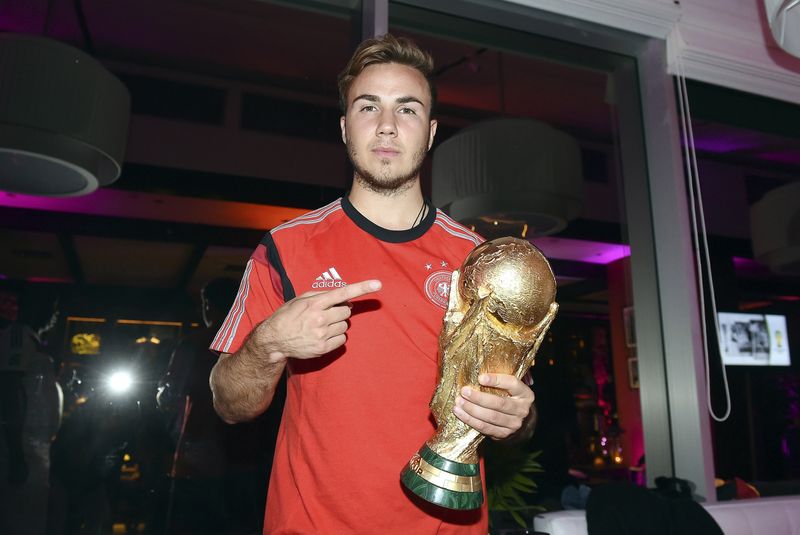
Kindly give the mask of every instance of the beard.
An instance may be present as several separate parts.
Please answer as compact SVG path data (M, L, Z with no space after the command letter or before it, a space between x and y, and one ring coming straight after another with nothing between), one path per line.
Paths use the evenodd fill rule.
M350 161L354 169L354 180L367 189L380 194L389 195L406 191L418 177L428 149L424 144L412 153L411 168L406 172L393 171L390 160L383 160L377 173L371 172L359 163L358 152L348 139L347 150Z

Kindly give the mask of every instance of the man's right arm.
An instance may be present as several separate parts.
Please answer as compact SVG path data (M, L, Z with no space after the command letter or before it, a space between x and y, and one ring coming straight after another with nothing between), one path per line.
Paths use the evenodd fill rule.
M215 410L224 421L231 424L253 419L265 411L271 403L278 382L286 366L286 360L269 361L269 350L260 345L260 337L255 335L265 324L267 320L257 326L238 351L232 354L223 353L212 370L210 380Z
M281 306L268 318L255 327L238 350L232 354L223 353L211 372L210 381L216 411L225 422L234 423L250 420L260 415L269 407L288 358L308 359L320 357L345 344L350 312L348 301L380 289L381 282L373 280L368 280L325 292L309 292L293 299Z

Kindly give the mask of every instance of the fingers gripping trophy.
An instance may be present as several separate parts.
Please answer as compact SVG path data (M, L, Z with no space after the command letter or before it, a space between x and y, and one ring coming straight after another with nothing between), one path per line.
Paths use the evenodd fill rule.
M425 500L453 509L474 509L481 505L483 498L477 449L484 436L457 418L451 410L462 387L466 385L503 396L509 395L506 391L479 385L478 378L481 373L496 373L509 374L521 378L533 364L536 353L559 307L555 301L556 281L548 261L539 250L525 240L507 237L486 242L475 248L466 259L460 269L453 272L448 306L439 340L439 379L430 405L437 424L437 431L410 460L401 474L401 480L408 489Z

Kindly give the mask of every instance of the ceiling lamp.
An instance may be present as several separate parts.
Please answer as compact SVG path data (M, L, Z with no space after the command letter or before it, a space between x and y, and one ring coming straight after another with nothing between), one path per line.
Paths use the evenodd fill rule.
M86 53L57 41L37 36L6 33L0 35L0 190L20 193L51 196L69 196L86 194L117 179L120 173L126 143L130 104L130 96L124 85L98 62Z
M768 22L773 36L779 46L789 53L800 58L800 0L764 0Z
M750 207L751 234L753 250L756 259L765 264L775 273L790 275L800 275L800 180L771 190Z
M572 220L581 214L583 203L581 155L577 142L569 136L543 123L527 119L497 119L474 124L458 132L435 149L433 159L432 199L435 205L447 211L450 216L471 227L488 238L497 235L518 235L528 238L559 232Z

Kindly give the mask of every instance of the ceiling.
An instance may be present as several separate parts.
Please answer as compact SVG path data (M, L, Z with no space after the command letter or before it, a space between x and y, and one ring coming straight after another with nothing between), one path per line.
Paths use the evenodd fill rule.
M264 231L342 194L350 172L337 134L335 77L352 50L355 24L344 8L308 9L257 0L0 0L0 30L45 35L83 48L101 60L132 88L133 113L125 168L120 179L110 187L81 198L59 199L28 197L0 192L0 274L7 278L75 283L79 285L195 291L213 276L239 276L249 254ZM411 35L436 58L443 139L475 120L505 115L533 117L574 135L581 142L590 189L615 198L614 157L615 122L613 89L602 69L539 58L535 56L394 28L395 33ZM594 206L559 237L548 238L540 243L555 261L561 285L575 288L571 298L591 304L604 302L603 256L623 250L625 241L617 210ZM694 109L697 146L700 154L784 175L800 170L800 134L786 135L779 116L753 125L729 125L699 104ZM487 26L487 41L498 30Z

